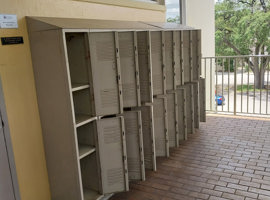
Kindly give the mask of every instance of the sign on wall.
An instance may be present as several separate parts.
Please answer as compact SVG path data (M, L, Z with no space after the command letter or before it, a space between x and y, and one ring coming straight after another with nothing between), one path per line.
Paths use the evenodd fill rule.
M0 28L7 29L9 29L18 28L17 15L4 14L0 14Z

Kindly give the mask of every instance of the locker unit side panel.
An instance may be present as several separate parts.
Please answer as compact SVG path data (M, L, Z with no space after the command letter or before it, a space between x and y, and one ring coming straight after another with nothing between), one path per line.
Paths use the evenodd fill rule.
M67 67L68 63L65 53L65 39L64 41L62 30L50 30L52 31L36 32L29 32L31 48L32 59L34 70L35 79L40 116L44 142L45 151L51 194L53 199L58 200L64 199L69 200L78 199L82 199L81 181L79 174L79 164L77 158L77 150L74 125L75 127L75 121L70 93L71 89Z

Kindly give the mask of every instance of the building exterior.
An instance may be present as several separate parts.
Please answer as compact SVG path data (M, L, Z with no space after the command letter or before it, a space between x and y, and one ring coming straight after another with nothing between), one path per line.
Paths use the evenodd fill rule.
M141 21L164 22L166 17L166 8L163 2L124 0L34 0L21 1L11 0L1 0L0 14L16 14L18 21L18 29L0 29L0 37L22 36L24 40L24 44L2 46L0 43L0 76L1 76L11 136L21 198L23 200L50 200L50 194L42 136L33 72L28 36L25 17L30 16L76 18L107 19L114 20ZM207 3L196 0L191 0L186 5L186 19L187 25L202 29L203 39L203 56L214 56L214 38L213 9L214 2L207 0ZM206 33L204 30L211 31L211 34ZM194 11L197 7L201 11ZM206 13L205 17L200 17Z

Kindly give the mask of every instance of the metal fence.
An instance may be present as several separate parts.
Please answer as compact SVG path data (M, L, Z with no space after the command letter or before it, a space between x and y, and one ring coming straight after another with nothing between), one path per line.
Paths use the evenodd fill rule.
M266 115L270 116L269 100L270 82L269 72L270 68L270 55L249 55L247 56L230 56L208 57L202 58L202 72L203 76L206 80L206 103L208 111L223 112L232 113L235 115L239 113L247 114Z

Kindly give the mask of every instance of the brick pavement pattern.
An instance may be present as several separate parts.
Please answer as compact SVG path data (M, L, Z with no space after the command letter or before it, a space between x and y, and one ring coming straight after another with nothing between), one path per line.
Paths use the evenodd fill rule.
M158 158L156 172L146 171L146 181L142 182L130 183L130 192L121 193L114 195L110 200L183 200L202 199L217 200L222 199L245 200L259 199L262 200L270 200L270 120L250 117L241 117L214 115L207 115L207 123L200 123L200 129L194 134L189 136L188 140L183 142L180 147L171 149L170 158Z

